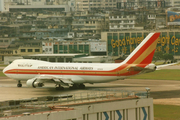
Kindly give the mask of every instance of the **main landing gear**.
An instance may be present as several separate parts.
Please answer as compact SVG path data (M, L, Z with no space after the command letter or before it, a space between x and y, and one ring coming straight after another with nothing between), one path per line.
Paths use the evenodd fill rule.
M74 85L69 88L71 89L85 89L85 85L83 84L72 84Z
M60 84L56 87L56 90L64 90L64 86L63 88Z
M17 86L18 87L22 87L22 84L20 80L19 79Z
M72 89L85 89L85 85L83 84L74 84L68 88ZM60 84L56 86L56 90L64 90L64 86L63 88Z
M85 85L83 84L79 84L79 88L81 89L85 89Z

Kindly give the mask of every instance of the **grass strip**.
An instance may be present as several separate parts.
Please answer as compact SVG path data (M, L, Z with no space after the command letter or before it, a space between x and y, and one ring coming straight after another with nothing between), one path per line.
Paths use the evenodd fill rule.
M178 69L165 69L163 70L157 70L153 72L149 73L147 73L131 77L129 78L132 79L148 79L163 80L180 80L180 70Z
M179 120L180 118L180 113L179 115L180 107L180 106L170 105L164 105L154 104L154 120Z
M3 72L1 70L0 72L0 77L4 77L5 76Z

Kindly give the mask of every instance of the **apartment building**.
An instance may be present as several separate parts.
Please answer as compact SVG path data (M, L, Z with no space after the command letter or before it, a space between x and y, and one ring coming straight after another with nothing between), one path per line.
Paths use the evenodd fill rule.
M14 24L18 25L22 25L25 27L19 27L20 30L18 31L20 32L19 37L22 39L38 39L38 40L43 38L50 37L67 37L68 33L71 29L72 18L71 16L61 15L63 14L59 15L58 12L56 15L48 14L41 14L37 16L29 17L28 18L27 13L23 13L25 14L24 16L26 17L22 18L18 17L18 18L15 22L14 20ZM19 15L17 16L22 16L20 15Z
M4 0L0 0L0 12L3 12L4 10Z
M4 56L9 56L13 55L14 52L15 54L15 50L11 49L7 49L12 42L13 41L14 41L18 38L4 37L0 37L0 61L3 60L4 60Z
M67 12L70 11L81 11L85 10L100 9L109 9L116 8L117 6L117 1L119 0L15 0L9 1L11 0L5 0L5 7L6 11L39 11L44 9L47 10L65 11ZM4 0L0 0L2 1Z
M111 14L109 17L110 22L109 25L109 30L112 31L118 31L130 29L136 29L135 24L136 16L134 15L121 15L123 16L115 14ZM139 29L143 29L143 27L140 28L139 26Z
M144 7L148 9L157 8L161 7L161 8L173 6L174 7L179 6L180 4L178 0L152 0L154 1L150 0L11 0L1 0L1 2L3 1L5 10L8 11L39 11L46 10L63 11L67 11L65 12L72 11L78 11L102 9L117 9L115 8L122 9L136 9ZM3 7L0 7L2 9Z
M33 54L38 54L42 53L42 41L31 40L29 41L22 41L20 40L16 41L18 40L14 41L9 45L10 46L6 49L10 48L8 49L15 49L14 53L12 54L21 55L19 56Z
M165 7L157 6L157 1L152 1L151 6L155 9L149 9L145 7L139 7L135 8L136 2L139 5L144 5L139 3L147 3L151 1L145 0L145 2L141 0L104 0L100 1L96 0L71 0L64 2L60 0L49 0L45 5L53 6L59 5L63 5L70 2L77 10L73 12L65 12L47 9L44 9L45 11L34 9L34 11L26 12L5 12L0 13L0 37L3 38L9 37L8 38L18 37L22 43L23 40L24 44L14 43L4 49L1 48L1 56L8 55L22 55L38 53L49 53L47 54L56 53L54 54L63 53L81 52L83 53L92 54L91 47L92 45L87 40L94 40L102 38L101 32L111 32L109 34L113 34L113 39L116 39L119 34L120 34L119 39L123 39L120 36L128 36L143 37L147 34L142 35L137 31L141 30L151 30L164 29L167 27L178 26L180 25L172 25L167 26L167 15L165 11L166 5ZM107 54L110 55L118 56L122 54L128 54L137 46L127 46L127 48L121 48L115 49L108 46ZM52 41L57 40L57 43L51 43L51 46L47 46L46 48L42 48L42 43L38 46L28 42L33 41L37 41L41 40L48 40ZM128 3L126 8L118 7L112 10L108 9L108 6L112 6L117 2L117 7L121 3ZM23 7L26 5L31 6L31 0L28 0L28 3L24 3L23 0L16 0L15 5L23 4L19 6ZM138 32L131 35L126 31L136 31ZM94 55L102 54L98 50L94 52ZM113 51L117 51L122 49L122 52L116 53ZM175 8L174 11L175 12L179 11L179 9ZM106 35L106 39L112 35ZM111 46L109 41L106 45ZM125 33L119 33L117 32L125 31ZM68 34L72 34L69 39ZM103 55L107 53L104 50ZM94 10L93 6L97 6ZM97 8L105 8L104 10ZM6 42L4 38L2 42ZM76 6L78 2L79 6ZM27 46L28 43L31 46ZM101 5L105 5L104 7Z
M161 8L170 7L170 0L118 0L117 4L117 8L120 9L128 9L132 10L133 9L137 10L139 8L153 9L157 8Z
M76 32L76 37L84 37L93 38L97 35L101 36L100 35L101 31L106 30L108 26L107 27L106 15L102 14L98 14L97 12L97 14L91 13L87 11L81 11L83 12L78 11L80 12L75 12L75 14L73 16L72 26L72 30L75 34Z
M78 11L88 10L97 9L109 9L116 8L117 6L117 0L76 0L75 3L75 10Z
M33 11L31 12L44 11L66 11L66 12L70 11L70 8L68 4L65 4L68 2L61 2L49 0L50 1L42 0L16 0L12 1L8 0L4 0L4 7L6 11L15 12L28 12ZM65 3L63 4L58 4L60 3Z
M42 53L42 42L40 41L32 41L34 40L28 41L18 41L17 38L0 38L0 60L2 60L3 61L5 56L18 56L27 55L34 54L38 54Z
M179 7L180 5L180 1L178 0L165 0L169 2L171 7Z

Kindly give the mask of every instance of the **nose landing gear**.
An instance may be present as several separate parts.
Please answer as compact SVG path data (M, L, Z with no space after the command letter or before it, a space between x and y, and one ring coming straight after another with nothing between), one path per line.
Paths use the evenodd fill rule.
M22 84L20 80L19 79L17 86L18 87L22 87Z

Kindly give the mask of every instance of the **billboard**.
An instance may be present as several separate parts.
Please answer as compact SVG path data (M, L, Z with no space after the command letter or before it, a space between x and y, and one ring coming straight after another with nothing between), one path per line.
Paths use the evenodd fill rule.
M170 25L180 25L180 13L171 11L167 11L167 24Z
M106 42L91 42L91 52L106 52Z
M108 45L107 48L108 53L113 53L114 56L118 56L123 54L125 55L129 55L140 43L149 33L147 32L141 32L143 33L137 32L137 33L133 31L128 33L129 32L122 33L124 32L114 33L108 33L107 40L108 43L106 44ZM176 30L177 31L171 31L161 32L160 36L159 36L157 45L156 50L157 51L161 51L164 53L169 53L173 55L180 55L180 31Z

